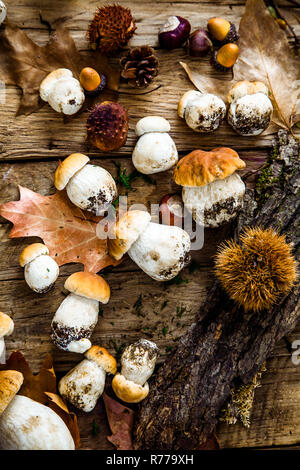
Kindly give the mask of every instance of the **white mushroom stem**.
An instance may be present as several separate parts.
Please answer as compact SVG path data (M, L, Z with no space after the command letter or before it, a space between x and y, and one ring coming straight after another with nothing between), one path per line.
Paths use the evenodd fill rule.
M128 253L131 258L144 272L157 281L166 281L173 278L184 268L187 263L191 244L189 236L183 229L173 226L162 225L154 223L149 223L146 229L132 245Z
M29 287L33 290L38 293L43 293L48 291L52 287L56 280L59 274L59 268L57 264L50 256L46 255L40 255L25 265L24 273L25 279Z
M143 386L153 373L158 355L158 349L155 343L152 342L145 339L141 339L125 348L121 358L121 373L127 380L132 381L139 385Z
M143 135L139 138L132 155L133 164L138 171L144 174L153 174L167 170L173 167L178 162L178 155L175 143L168 133L160 132L151 132Z
M5 364L6 362L6 349L4 337L0 337L0 364Z

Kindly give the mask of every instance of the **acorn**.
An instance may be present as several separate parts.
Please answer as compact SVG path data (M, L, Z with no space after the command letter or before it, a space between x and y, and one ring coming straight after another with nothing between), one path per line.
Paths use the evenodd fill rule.
M109 151L116 150L123 146L127 140L128 128L128 116L127 112L119 103L107 101L101 103L96 105L90 110L87 121L87 136L90 143L102 151Z
M236 42L239 38L236 28L234 24L222 18L214 17L209 20L207 27L212 40L218 47L227 43L232 43Z
M228 43L223 46L218 50L214 50L211 61L213 66L218 70L225 72L232 68L236 61L239 55L239 48L236 44Z
M86 96L96 96L105 88L106 84L106 78L103 74L99 74L95 69L89 67L85 67L80 74L80 83L85 92Z

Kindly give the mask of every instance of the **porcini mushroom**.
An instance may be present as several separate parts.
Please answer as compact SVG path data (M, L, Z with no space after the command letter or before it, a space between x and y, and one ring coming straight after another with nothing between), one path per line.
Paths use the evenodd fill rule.
M7 13L7 9L6 6L2 0L0 0L0 25L5 21Z
M261 82L250 82L245 80L236 83L229 92L227 99L228 103L230 104L227 117L229 123L238 134L246 136L259 135L269 126L273 110L272 104L268 96L268 87Z
M5 364L6 360L6 356L5 341L4 339L6 335L7 336L11 335L14 329L14 323L12 319L9 316L2 312L0 312L0 364Z
M224 102L216 95L209 93L201 93L200 91L190 90L182 96L178 104L178 113L179 117L184 118L188 126L196 132L205 133L213 132L219 127L226 115L226 107Z
M25 396L16 395L23 383L23 376L20 372L12 370L0 371L0 450L74 450L74 442L69 430L61 418L51 409Z
M200 225L207 227L216 227L235 218L243 203L243 199L245 191L245 185L240 177L235 171L245 167L244 161L240 159L238 153L229 148L217 148L209 152L200 150L196 150L181 159L178 163L174 171L174 179L177 184L183 186L182 193L182 198L187 210L191 213L194 220Z
M132 154L132 160L133 164L138 171L144 174L152 174L168 170L178 162L178 155L175 143L168 133L170 130L170 125L168 121L162 117L158 116L147 116L138 121L136 125L136 134L139 138Z
M91 343L89 339L98 320L99 306L99 302L104 304L108 303L110 296L110 289L107 283L101 276L88 272L76 272L69 276L63 286L71 293L62 301L52 321L52 339L56 346L60 349L72 352L83 353L91 347Z
M24 273L25 281L32 290L40 294L45 293L52 288L59 274L59 267L53 258L49 257L49 250L47 246L41 243L35 243L26 247L22 252L20 256L19 263L21 267L24 267Z
M64 68L60 68L47 75L40 85L40 95L41 99L49 104L56 112L65 114L66 115L72 115L78 112L81 108L85 100L85 95L79 81L73 77L72 71Z
M55 173L54 182L55 187L59 190L66 189L69 199L78 207L84 210L88 210L96 215L101 215L111 204L117 196L117 189L115 181L109 172L103 168L98 166L87 163L91 160L86 155L75 153L67 157L64 161L60 163Z
M109 237L108 246L110 255L117 260L121 259L126 252L134 262L147 274L156 281L166 281L175 277L185 266L189 260L189 253L191 244L189 236L181 227L162 225L150 222L151 217L147 212L136 210L132 210L125 213L116 223L112 228Z
M61 379L59 383L59 391L62 396L76 407L86 412L89 412L93 410L99 398L102 394L104 389L106 376L106 373L115 374L117 369L117 365L116 361L105 348L93 345L85 354L85 359L78 364Z
M130 403L137 403L143 400L149 394L149 386L147 381L153 373L158 355L159 350L155 343L145 339L140 339L140 340L126 347L121 357L121 372L116 374L112 382L112 387L115 393L122 401Z

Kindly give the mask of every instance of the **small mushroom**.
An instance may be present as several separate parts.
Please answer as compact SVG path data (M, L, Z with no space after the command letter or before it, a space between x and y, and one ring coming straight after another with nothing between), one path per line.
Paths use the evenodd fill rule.
M243 203L243 199L245 192L245 186L241 178L235 171L245 167L244 161L239 158L238 153L229 148L217 148L209 152L198 150L192 152L179 161L174 171L174 179L177 184L183 186L182 193L182 199L187 209L192 215L193 219L200 225L207 227L216 227L235 218Z
M99 398L102 394L105 386L106 373L115 374L117 370L117 365L116 361L105 348L98 346L92 346L85 354L85 359L78 364L63 377L59 383L59 391L62 396L76 407L86 412L89 412L93 410Z
M41 99L49 104L56 112L65 114L66 115L72 115L78 112L81 108L85 100L85 95L79 81L73 77L72 70L62 68L54 71L47 75L40 85L40 95Z
M269 125L272 116L273 108L272 104L268 96L268 88L261 82L250 82L245 80L238 82L233 86L228 95L227 100L230 105L227 116L228 122L238 134L246 136L257 135L261 134Z
M150 222L151 216L146 212L137 210L133 210L125 213L116 223L112 228L109 237L108 246L110 255L119 261L125 253L147 274L156 281L166 281L175 277L185 266L188 262L190 258L189 254L191 245L189 236L181 227L162 225Z
M20 256L19 263L21 267L24 267L24 273L25 281L32 290L40 294L46 293L48 291L53 287L59 274L59 267L53 258L49 257L49 250L47 246L41 243L35 243L26 247L22 252Z
M6 362L6 353L5 342L4 337L12 334L14 329L14 323L12 319L9 316L2 312L0 312L0 364L5 364Z
M5 21L7 13L7 9L6 6L2 0L0 0L0 25Z
M226 107L224 102L216 95L208 93L201 93L200 91L190 90L183 95L180 100L178 106L178 113L179 117L184 118L188 126L196 132L205 133L213 132L219 127L226 115Z
M20 372L12 370L0 371L0 450L75 450L74 442L70 432L63 420L51 409L25 396L16 395L23 383L23 376Z
M60 163L55 173L54 182L55 187L59 190L66 189L69 199L78 207L84 210L88 210L96 215L101 215L111 204L118 194L116 184L113 178L109 172L103 168L98 166L87 163L91 160L86 155L75 153L67 157L64 161Z
M67 278L64 286L70 293L63 301L56 312L51 324L52 332L52 339L55 345L60 349L72 352L83 353L91 347L91 343L89 339L98 320L99 308L99 302L104 304L108 303L110 296L110 289L107 283L101 276L88 272L76 272Z
M136 125L136 134L139 138L133 152L132 157L133 164L138 171L144 174L153 174L168 170L178 162L178 155L175 143L168 133L170 130L170 125L168 121L162 117L158 116L147 116L138 121Z
M130 403L137 403L143 400L149 394L149 386L147 381L153 373L158 355L159 351L157 346L155 343L145 339L140 339L140 340L126 347L121 357L121 372L116 374L112 382L112 387L115 393L122 401Z

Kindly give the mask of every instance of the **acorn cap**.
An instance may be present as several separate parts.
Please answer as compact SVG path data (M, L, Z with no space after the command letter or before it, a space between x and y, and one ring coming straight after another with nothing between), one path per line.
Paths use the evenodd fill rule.
M117 370L117 363L115 359L105 348L95 345L94 345L85 353L85 357L89 360L90 360L96 363L99 367L103 368L106 372L111 374L115 374Z
M136 125L135 131L137 136L139 137L147 133L158 132L168 133L170 130L170 126L169 121L168 121L164 118L160 116L146 116L138 121Z
M263 83L259 81L255 81L251 82L247 80L243 80L236 83L230 90L227 96L227 99L228 103L233 103L231 102L235 101L244 96L258 93L262 93L268 96L268 87Z
M108 303L110 296L110 288L106 281L100 276L96 274L85 271L74 273L67 278L64 285L65 289L75 294L89 299L96 300L104 304Z
M197 99L202 96L202 92L194 90L190 90L185 93L184 94L179 101L178 106L178 116L182 118L184 118L185 112L186 109L189 104Z
M14 323L12 319L6 314L2 312L0 312L0 338L12 334L12 333L14 329Z
M19 371L11 370L0 371L0 415L1 415L15 396L20 389L23 383L23 375Z
M216 148L209 152L207 152L200 150L195 150L184 157L179 161L174 171L174 179L177 184L183 186L203 186L216 180L221 180L231 175L237 170L245 167L246 165L244 161L240 159L238 153L229 148Z
M54 183L55 187L59 190L63 190L67 185L69 181L75 174L77 172L81 169L88 163L90 159L85 154L75 153L70 155L62 162L60 162L58 167L56 170L54 178Z
M118 398L125 402L130 403L138 403L142 401L142 400L146 398L149 392L149 386L147 381L143 386L139 385L132 381L128 380L122 375L118 372L114 377L112 381L112 387L114 391Z
M111 237L108 241L108 249L111 256L117 260L120 260L125 253L129 250L149 224L151 219L151 217L149 213L145 211L135 210L130 210L123 215L115 224L112 228Z
M33 243L25 248L22 252L19 259L19 263L21 267L23 267L27 264L34 260L36 258L41 255L49 255L49 251L48 247L44 244L40 243Z

